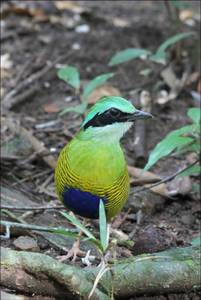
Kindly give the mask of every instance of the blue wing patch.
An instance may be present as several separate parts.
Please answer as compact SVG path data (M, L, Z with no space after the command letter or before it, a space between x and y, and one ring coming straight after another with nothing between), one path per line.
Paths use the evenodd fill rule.
M66 188L64 192L62 193L63 201L65 206L76 214L77 214L83 217L93 219L97 219L99 216L99 204L101 198L105 204L106 200L107 199L103 199L98 196L92 194L88 192L82 191L78 189L72 188Z

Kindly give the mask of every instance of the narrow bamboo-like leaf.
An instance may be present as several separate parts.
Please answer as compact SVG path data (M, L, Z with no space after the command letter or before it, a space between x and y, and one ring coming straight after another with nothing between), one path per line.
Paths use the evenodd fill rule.
M61 212L62 215L66 218L75 226L85 233L85 235L89 237L90 239L94 239L96 240L95 236L82 224L81 223L76 217L69 214L65 212Z
M55 229L51 229L47 232L53 233L60 234L70 237L74 238L78 238L79 236L79 234L75 232L73 232L69 230L62 228L59 228Z
M192 165L194 166L190 167L186 170L179 174L178 177L182 177L194 175L199 175L201 171L201 166L197 165Z
M82 97L85 102L87 99L94 89L102 85L110 78L114 76L114 73L105 73L107 74L103 74L96 77L88 83L84 89Z
M61 68L57 73L58 77L63 80L67 83L73 87L77 89L79 89L80 85L80 76L78 71L77 68L76 68L72 66L68 66Z
M167 137L157 144L155 148L152 151L149 157L149 158L148 162L144 168L146 170L150 169L157 161L163 157L167 156L175 150L180 148L186 145L191 143L194 140L191 138L187 137L183 137L171 135L170 136L168 135Z
M82 114L81 115L85 112L87 108L87 104L85 103L81 103L81 104L74 106L68 107L62 110L59 114L59 116L63 116L65 114L69 112L73 112L78 114Z
M183 39L185 39L195 34L194 32L187 32L183 33L177 34L169 38L163 43L160 46L157 50L153 55L149 57L151 61L152 60L161 63L165 63L166 61L166 52L167 48Z
M147 56L151 54L151 52L145 49L137 48L129 48L119 52L113 56L109 62L109 66L112 66L120 64L133 59L139 58L143 56L147 57Z
M191 108L189 109L187 114L193 121L194 122L197 124L200 124L201 115L200 108L193 107L195 108Z
M109 237L108 232L107 220L106 219L105 208L102 200L100 200L99 207L99 224L100 238L101 244L104 251L107 249L109 240L108 237Z

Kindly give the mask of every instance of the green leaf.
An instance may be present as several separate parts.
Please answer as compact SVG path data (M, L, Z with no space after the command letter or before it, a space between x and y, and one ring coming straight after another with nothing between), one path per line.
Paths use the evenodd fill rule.
M76 217L69 214L65 212L60 212L65 218L69 220L72 224L78 228L83 232L84 232L85 235L91 239L96 240L95 236L82 224L81 223Z
M201 171L201 166L197 165L192 165L194 166L190 167L186 170L179 174L178 177L182 177L194 175L199 175Z
M190 153L194 152L194 153L199 155L200 151L200 145L199 140L198 142L195 138L194 141L192 143L188 144L181 149L175 154L179 155L178 154L180 155L186 153Z
M52 229L48 230L48 232L53 233L60 234L70 237L74 238L78 238L79 237L79 233L73 232L69 230L62 228L58 228L56 229Z
M101 201L100 199L99 208L99 224L100 238L101 244L104 252L107 249L109 241L108 236L109 238L108 229L106 218L105 209L102 199Z
M187 114L192 120L194 122L197 124L200 124L201 115L200 110L200 108L190 108L187 113Z
M141 75L147 77L145 76L149 76L153 71L151 70L153 69L147 68L142 70L138 73Z
M78 114L82 114L81 115L85 112L87 108L87 104L85 103L81 103L81 104L74 106L69 107L62 110L59 114L59 116L63 116L65 114L69 112L74 112Z
M192 125L188 125L175 130L169 133L167 136L180 136L188 133L192 134L196 132L198 128L197 125L193 124Z
M86 101L91 93L92 93L93 90L102 85L110 78L114 76L114 73L105 73L107 74L103 74L96 77L88 83L84 89L82 97L84 101Z
M167 48L174 44L183 39L185 39L196 34L193 32L186 32L184 33L180 33L173 36L169 38L163 43L160 46L154 54L155 55L150 56L149 59L156 62L165 64L166 62L166 52Z
M119 52L113 56L109 63L109 66L112 66L120 64L124 62L129 61L133 59L140 58L142 56L147 56L151 54L151 52L145 49L135 48L129 48Z
M194 140L191 138L187 137L183 137L172 135L171 134L169 135L156 145L156 146L152 151L149 157L149 158L148 162L144 168L146 170L150 169L159 159L168 155L175 150L180 148L192 142Z
M190 4L191 3L187 3L183 1L179 0L170 0L173 5L178 9L183 10L184 9L188 9L192 7Z
M70 66L66 66L62 68L57 72L58 77L62 80L63 80L70 85L76 89L79 89L80 87L80 76L78 71L77 68Z
M195 238L191 241L191 244L194 245L192 246L201 245L201 237L199 236Z

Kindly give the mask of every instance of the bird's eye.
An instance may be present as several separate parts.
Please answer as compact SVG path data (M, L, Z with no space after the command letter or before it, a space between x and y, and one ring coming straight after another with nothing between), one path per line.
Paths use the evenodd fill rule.
M118 117L120 114L121 112L117 109L113 108L109 110L109 112L111 116Z

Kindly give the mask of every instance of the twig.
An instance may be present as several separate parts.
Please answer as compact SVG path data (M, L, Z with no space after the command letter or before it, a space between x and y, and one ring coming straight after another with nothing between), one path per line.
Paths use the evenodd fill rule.
M165 183L170 181L180 174L188 169L200 161L198 160L196 160L196 161L188 166L183 168L179 170L173 174L165 178L160 181L149 186L144 187L136 190L132 190L131 193L132 195L137 194L146 190L149 190L156 186L161 185L159 184Z
M45 147L43 143L38 140L35 136L33 136L32 132L28 130L21 126L16 126L16 123L10 118L6 118L5 121L10 130L15 133L19 133L20 132L23 137L29 141L36 152L40 154L41 153L49 153L48 149ZM47 165L53 169L54 169L56 165L56 161L54 156L50 154L46 156L41 156L41 158L45 161Z
M146 143L147 137L146 139L147 127L147 123L143 120L138 120L135 125L134 130L134 137L135 145L134 149L135 157L135 162L136 166L142 167L145 163L147 158L147 147ZM151 111L151 100L152 100L149 92L145 90L143 90L140 94L140 99L138 104L137 102L137 106L144 111L150 113Z
M21 211L27 211L36 210L34 211L43 210L50 210L65 209L65 207L61 205L53 206L42 206L34 207L30 206L24 207L17 207L6 205L1 205L0 208L2 209L6 209L18 211L18 210Z
M29 230L33 230L45 232L49 232L60 231L60 230L68 232L76 233L79 232L75 229L68 230L68 229L60 227L48 227L40 226L32 224L28 224L12 222L1 220L0 223L0 225L11 228L13 227L17 228L21 228Z
M54 61L52 62L48 62L48 64L41 70L33 74L20 83L16 88L7 93L2 102L2 107L6 109L7 110L11 109L14 105L23 101L31 94L35 93L38 89L38 85L34 84L40 79L51 69L59 62L65 58L66 59L71 55L71 51L70 53L63 55L59 57ZM19 92L20 93L25 89L25 93L19 94ZM29 87L32 85L32 88Z
M7 215L13 220L18 222L21 223L25 224L27 222L23 221L20 217L18 217L13 213L6 209L2 209L1 212L6 214Z

